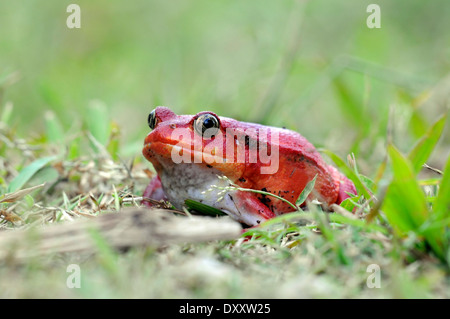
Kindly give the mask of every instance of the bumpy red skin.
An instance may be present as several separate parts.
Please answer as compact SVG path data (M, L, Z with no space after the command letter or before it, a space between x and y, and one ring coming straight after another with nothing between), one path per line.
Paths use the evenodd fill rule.
M218 139L202 140L202 151L206 146L210 151L214 146L226 150L227 147L234 147L235 162L220 162L210 164L224 175L241 187L267 191L280 196L295 204L296 200L306 185L317 174L315 188L310 197L319 199L326 207L334 203L338 204L350 196L347 193L357 194L353 183L333 167L326 164L313 145L298 133L290 130L243 122L224 117L219 117L211 112L202 112L195 115L177 115L167 108L158 106L155 111L158 126L145 138L143 154L153 165L158 173L163 169L155 154L170 160L172 145L180 145L180 141L171 137L174 128L186 128L191 135L192 141L196 133L193 127L195 119L202 114L209 113L220 119L220 128L224 138L220 140ZM260 163L248 163L248 156L249 150L254 144L250 143L245 147L246 159L245 163L237 163L237 146L234 138L225 138L226 128L237 129L265 129L269 132L268 136L250 136L250 140L257 140L268 143L271 147L278 146L279 152L279 161L278 170L273 174L261 174L261 168L269 165ZM260 212L266 220L276 215L293 211L291 206L275 198L246 192L240 192L244 194L237 200L239 205L251 207L256 205L261 208ZM158 196L158 177L157 182L153 181L147 190L145 195L151 196L154 194ZM183 145L183 150L191 155L192 161L197 155L190 151L193 145ZM271 138L271 132L279 134L279 144L274 145ZM212 157L211 153L201 155ZM206 163L198 163L206 166Z

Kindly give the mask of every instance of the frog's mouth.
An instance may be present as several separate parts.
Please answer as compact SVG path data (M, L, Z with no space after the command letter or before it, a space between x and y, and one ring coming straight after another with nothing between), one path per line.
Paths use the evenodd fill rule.
M228 161L223 155L223 150L221 150L217 147L212 148L202 147L195 149L192 144L181 141L153 141L145 144L143 150L144 157L152 163L157 171L163 170L165 166L176 164L198 164L206 166L209 168L213 167L233 181L237 180L244 173L245 163L235 163Z

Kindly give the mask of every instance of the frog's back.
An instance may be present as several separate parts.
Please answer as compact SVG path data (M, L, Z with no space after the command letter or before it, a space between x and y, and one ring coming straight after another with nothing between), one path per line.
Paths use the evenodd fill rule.
M256 163L246 163L246 168L243 176L238 183L242 186L269 192L286 199L292 203L296 201L306 184L316 176L315 188L311 194L311 198L317 198L326 205L334 204L338 197L339 182L319 153L311 143L299 133L291 130L245 122L240 122L225 118L221 119L227 128L235 128L247 133L250 140L258 140L258 151L262 150L260 145L270 145L271 161L276 161L277 168L274 172L267 174L262 173L261 167L263 166L260 161ZM288 204L274 198L260 195L260 200L276 213L281 213L293 210Z

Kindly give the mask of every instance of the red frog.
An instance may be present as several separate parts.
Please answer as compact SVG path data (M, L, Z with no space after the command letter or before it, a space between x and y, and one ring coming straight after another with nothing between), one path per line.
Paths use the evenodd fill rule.
M144 192L144 197L169 200L175 207L182 208L186 199L191 199L222 210L234 219L249 226L255 226L268 219L294 210L292 206L274 197L229 187L229 180L240 187L269 192L279 196L294 204L307 183L317 176L314 187L308 199L318 199L325 208L334 203L338 204L350 196L346 193L356 194L355 186L351 181L333 167L325 163L321 156L311 143L298 133L291 130L238 121L230 118L220 117L212 112L201 112L195 115L177 115L166 107L158 107L149 114L148 123L152 130L147 136L144 143L143 154L153 165L158 175L150 183Z

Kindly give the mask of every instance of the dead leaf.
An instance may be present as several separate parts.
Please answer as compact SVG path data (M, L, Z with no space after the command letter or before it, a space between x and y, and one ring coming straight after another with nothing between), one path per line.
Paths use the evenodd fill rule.
M12 212L10 212L6 210L0 210L0 218L2 218L5 220L15 224L19 223L19 224L23 222L22 218L16 214Z

